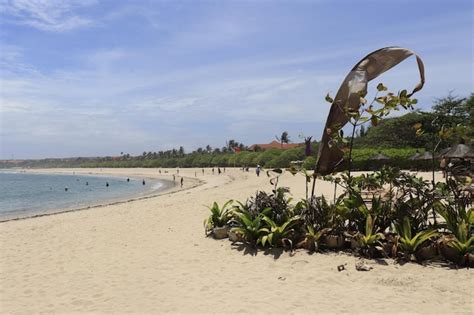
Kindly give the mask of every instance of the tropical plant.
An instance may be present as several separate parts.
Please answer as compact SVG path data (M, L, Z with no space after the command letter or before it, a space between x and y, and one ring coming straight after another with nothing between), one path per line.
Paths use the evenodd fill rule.
M296 246L299 247L303 247L310 251L318 251L319 249L322 237L326 235L331 230L330 228L326 228L321 230L315 230L314 226L309 225L305 225L305 234L304 239Z
M460 256L464 256L470 253L474 253L474 236L469 236L469 230L468 223L463 220L459 225L454 235L456 237L448 241L447 245L452 248L456 250L456 251Z
M359 244L361 248L366 249L376 246L376 245L380 245L380 240L383 236L383 234L379 233L376 232L375 225L375 218L374 220L370 214L368 214L366 220L365 232L364 234L360 233L357 238L358 238Z
M247 208L252 218L256 217L266 209L268 214L267 216L278 224L282 224L288 220L292 215L292 208L290 205L292 198L287 198L286 196L289 191L287 188L281 187L276 189L270 194L263 191L258 191L255 196L249 199L246 204L245 208Z
M263 218L266 214L270 212L270 208L263 209L260 213L255 216L247 209L244 207L239 207L235 214L238 225L237 227L232 227L231 231L241 236L248 243L252 245L257 245L261 235L268 231L266 230L264 223Z
M262 219L269 226L261 229L262 234L257 241L264 247L267 243L272 247L282 246L285 242L289 243L290 247L293 248L293 242L291 238L294 233L293 227L299 222L300 218L299 216L292 217L282 224L280 225L276 223L266 215L262 215Z
M399 249L403 253L405 258L411 260L413 256L417 250L422 244L438 235L438 232L434 230L427 230L421 231L417 233L413 236L410 221L408 217L405 217L402 226L397 226L397 231L399 235L398 240Z
M230 206L233 202L233 200L227 200L221 208L215 201L211 207L208 207L211 213L209 217L204 221L204 225L206 234L208 234L213 228L218 227L222 227L227 225L232 217L232 214Z
M295 208L295 213L300 213L303 220L306 225L312 226L319 230L326 228L333 228L331 229L342 227L341 225L344 221L341 217L337 215L337 205L328 203L328 202L324 196L320 197L311 197L308 199L300 201Z

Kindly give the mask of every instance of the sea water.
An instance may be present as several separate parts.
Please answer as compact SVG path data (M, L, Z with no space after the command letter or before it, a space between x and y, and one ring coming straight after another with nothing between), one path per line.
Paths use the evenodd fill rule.
M6 171L0 171L0 220L32 216L43 213L57 212L65 210L81 208L108 203L109 202L143 196L163 189L167 184L162 181L145 179L145 186L141 179L135 178L119 177L86 175L40 174Z

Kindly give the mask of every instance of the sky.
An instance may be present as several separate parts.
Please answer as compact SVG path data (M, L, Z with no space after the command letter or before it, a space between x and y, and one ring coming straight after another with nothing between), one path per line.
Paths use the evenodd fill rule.
M293 142L301 142L300 135L320 138L330 105L323 100L327 93L334 95L350 69L367 53L386 46L401 46L414 50L425 61L426 85L416 96L419 110L429 110L436 99L446 96L451 90L455 95L466 96L473 92L473 33L473 2L469 0L331 1L327 0L301 1L222 1L16 0L0 0L0 159L90 156L118 156L122 152L134 155L147 151L159 151L183 146L187 152L203 146L223 147L230 138L245 144L268 143L287 130ZM380 81L392 91L411 90L419 80L416 60L412 57L368 84L371 92Z

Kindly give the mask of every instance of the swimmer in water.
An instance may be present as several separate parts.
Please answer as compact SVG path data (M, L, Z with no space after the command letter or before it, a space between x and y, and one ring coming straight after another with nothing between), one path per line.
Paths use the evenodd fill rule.
M131 179L127 178L127 182L130 182L130 180Z
M107 181L106 183L106 187L109 187L109 183Z
M143 178L142 185L145 185L146 183L144 179Z

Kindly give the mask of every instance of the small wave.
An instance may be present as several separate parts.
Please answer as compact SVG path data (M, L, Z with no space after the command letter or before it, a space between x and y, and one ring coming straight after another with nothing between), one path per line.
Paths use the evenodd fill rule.
M153 190L157 190L163 187L163 183L159 182L155 183L152 187Z

